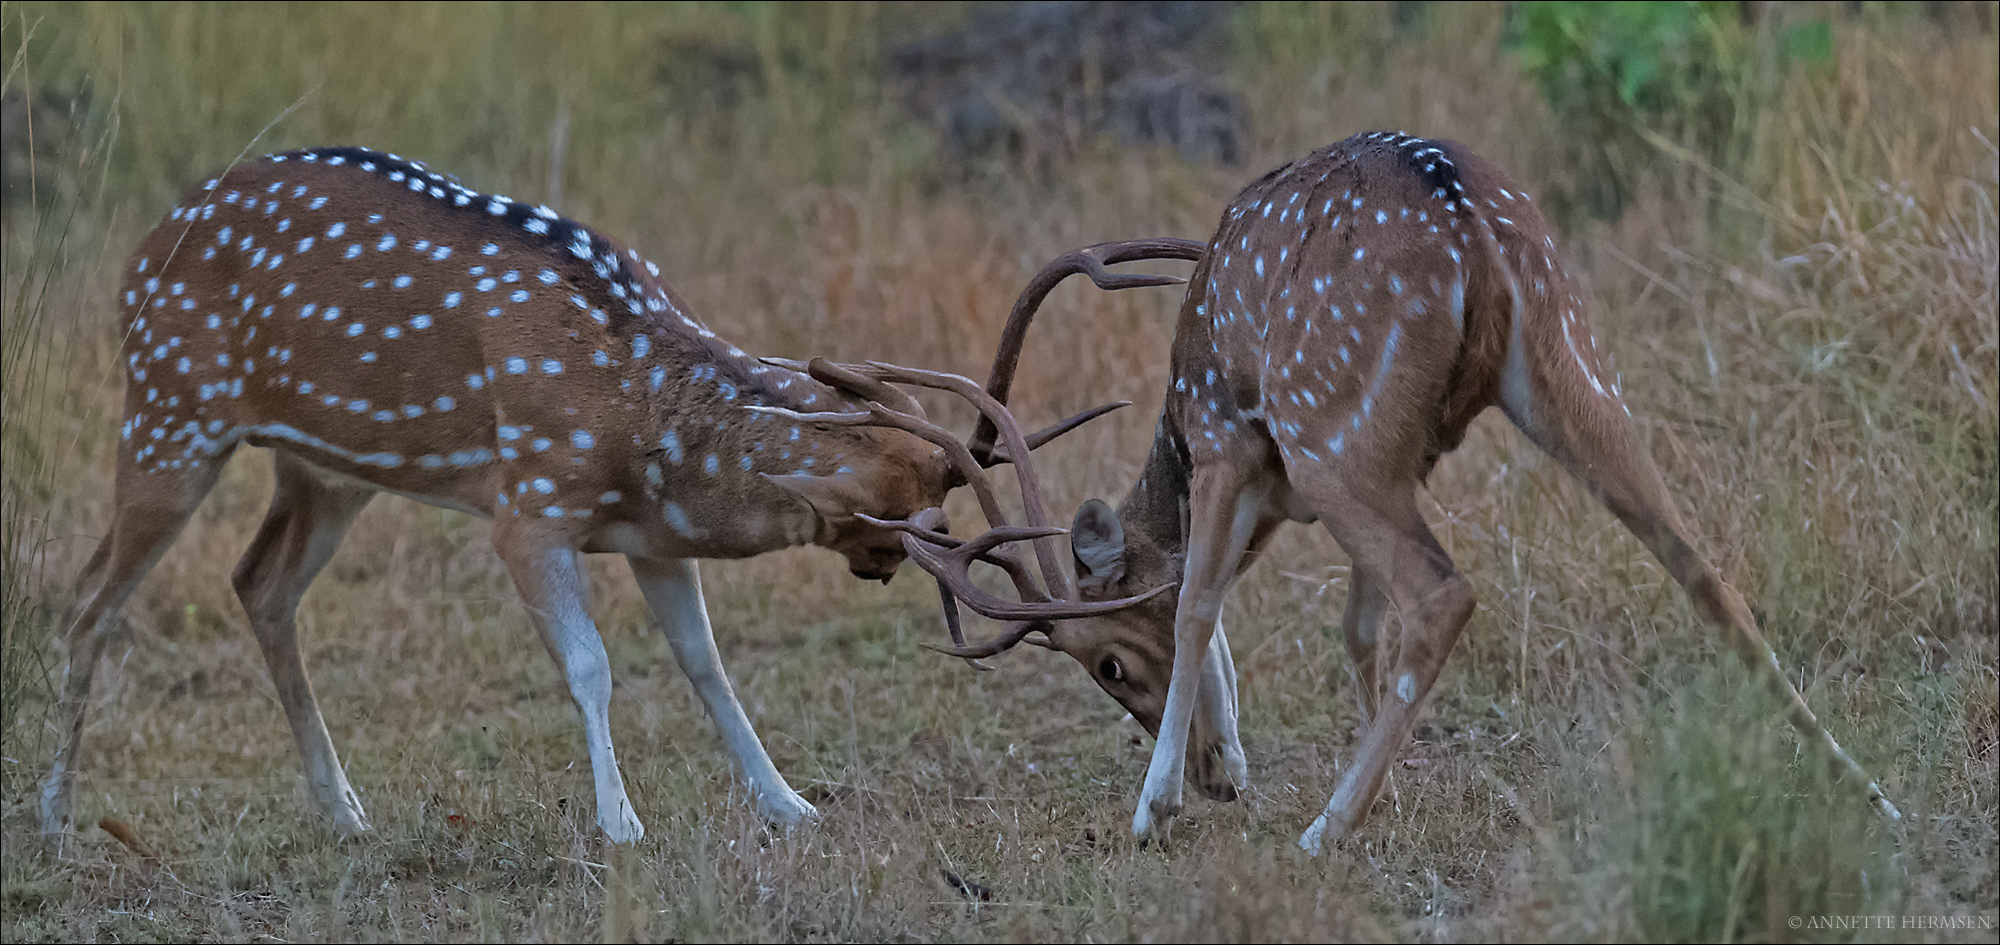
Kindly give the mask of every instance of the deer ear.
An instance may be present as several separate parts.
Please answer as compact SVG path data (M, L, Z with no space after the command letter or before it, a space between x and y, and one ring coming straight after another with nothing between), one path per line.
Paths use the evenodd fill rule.
M1071 534L1071 545L1076 564L1079 587L1098 590L1112 586L1125 575L1125 541L1120 523L1115 512L1102 500L1090 499L1079 508L1074 519Z
M832 519L867 510L868 495L860 475L852 472L821 476L791 475L779 476L760 474L764 480L781 489L807 505L821 518Z

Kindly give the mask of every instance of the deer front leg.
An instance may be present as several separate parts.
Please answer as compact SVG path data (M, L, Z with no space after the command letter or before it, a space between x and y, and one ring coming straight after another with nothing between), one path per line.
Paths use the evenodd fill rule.
M1213 655L1210 651L1225 594L1253 537L1263 507L1260 498L1246 489L1246 476L1228 467L1197 468L1191 490L1188 549L1175 620L1175 649L1166 707L1133 822L1134 836L1165 841L1170 838L1171 822L1182 806L1182 784L1186 752L1205 667Z
M1247 787L1247 767L1238 732L1238 704L1236 671L1222 622L1216 621L1203 662L1187 762L1190 766L1189 779L1207 796L1218 801L1233 801L1239 791Z
M494 545L507 566L535 626L563 675L582 715L595 785L598 825L613 843L635 843L645 834L626 792L611 740L608 717L612 680L606 649L587 611L587 601L577 553L565 544L503 518L495 522Z
M666 636L679 664L717 726L742 778L748 783L762 815L771 823L787 829L817 816L816 808L789 787L767 754L746 715L721 664L702 595L696 563L691 560L654 561L635 557L627 559L662 633Z

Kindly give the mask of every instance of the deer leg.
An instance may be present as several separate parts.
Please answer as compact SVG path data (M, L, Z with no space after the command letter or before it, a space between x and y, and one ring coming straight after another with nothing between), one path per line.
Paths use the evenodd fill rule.
M1422 701L1431 689L1475 605L1472 588L1427 529L1407 492L1401 500L1374 508L1367 503L1340 503L1322 512L1322 518L1371 584L1379 585L1401 623L1400 642L1391 675L1392 685L1380 702L1354 759L1321 814L1300 838L1299 846L1312 855L1341 840L1364 821L1396 753L1407 743Z
M1741 595L1694 549L1655 466L1632 442L1623 407L1614 393L1589 391L1579 369L1557 359L1540 385L1508 385L1501 405L1524 433L1578 479L1638 537L1686 591L1701 617L1722 633L1738 655L1784 703L1791 724L1807 741L1821 746L1836 777L1861 785L1870 804L1889 820L1902 816L1873 780L1822 725L1784 671ZM1566 384L1571 388L1558 402L1549 389Z
M1358 567L1351 570L1348 598L1343 614L1343 633L1346 649L1350 658L1349 673L1361 715L1363 728L1371 726L1380 697L1377 646L1379 632L1387 613L1387 597Z
M814 807L789 787L766 752L738 700L720 660L703 599L696 563L691 560L657 561L629 557L630 566L662 632L666 637L680 666L716 724L740 774L749 785L764 818L786 829L818 815Z
M57 749L51 770L43 782L39 800L40 832L49 837L67 831L71 818L76 766L79 762L86 712L94 675L108 637L118 625L123 604L167 549L216 481L233 448L226 447L213 456L179 469L162 466L143 472L128 458L130 451L121 451L112 530L85 570L84 581L95 583L89 599L67 632L68 660L57 710Z
M279 450L276 460L276 483L271 505L255 539L236 566L232 579L258 641L293 734L317 804L342 835L355 836L369 830L365 813L337 758L297 645L295 611L306 589L332 557L353 521L375 494L372 489L327 484L304 462Z
M1206 796L1219 801L1234 801L1240 789L1247 787L1247 764L1242 750L1238 726L1238 701L1235 669L1222 623L1218 620L1214 625L1202 669L1187 757L1187 778Z
M609 661L600 636L588 613L584 579L576 550L502 517L495 523L494 542L515 583L535 627L566 680L583 719L595 787L598 825L612 843L635 843L645 833L626 792L613 747L608 720L612 683Z
M1134 836L1168 840L1172 819L1182 806L1182 787L1189 736L1210 645L1228 588L1253 537L1263 511L1263 497L1248 488L1248 475L1229 466L1208 466L1195 469L1190 498L1188 549L1175 619L1175 650L1166 706L1133 823Z
M102 584L104 572L109 563L113 542L104 539L99 544L71 585L68 617L74 618L76 606L87 602L87 595Z

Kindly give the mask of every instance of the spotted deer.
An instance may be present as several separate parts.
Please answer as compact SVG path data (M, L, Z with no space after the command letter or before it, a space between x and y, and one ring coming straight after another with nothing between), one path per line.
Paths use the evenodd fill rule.
M1208 244L1186 244L1179 258L1200 258L1178 318L1164 407L1143 473L1116 510L1094 499L1077 510L1070 536L1080 601L1106 600L1167 584L1179 591L1111 615L1074 621L1021 620L993 642L951 650L967 657L989 656L1025 640L1069 653L1157 739L1132 825L1135 835L1165 839L1182 802L1183 772L1206 793L1227 800L1246 779L1235 714L1235 674L1219 618L1226 590L1282 522L1321 522L1353 561L1343 629L1366 731L1355 758L1298 844L1315 855L1360 826L1475 603L1472 590L1420 516L1415 495L1442 454L1457 447L1474 416L1494 405L1624 522L1687 591L1697 610L1785 701L1791 722L1889 818L1899 814L1825 729L1784 674L1743 599L1695 549L1655 467L1633 441L1617 377L1609 373L1540 211L1502 173L1458 144L1376 132L1342 141L1268 174L1235 197ZM987 389L1004 399L1036 299L1025 298L1008 325ZM1401 630L1378 663L1377 643L1392 617ZM913 548L929 540L913 529L904 540Z
M385 491L492 520L492 542L581 712L595 786L597 823L610 841L629 844L644 834L623 785L607 724L612 675L588 607L579 554L620 552L765 818L789 826L816 814L777 772L740 706L718 657L694 559L739 558L809 542L843 554L856 577L888 581L905 556L898 533L873 522L926 514L926 527L944 528L939 506L949 489L981 472L904 390L821 361L783 365L755 359L706 328L638 253L546 208L473 191L415 161L354 147L293 151L233 167L190 192L134 253L122 290L126 387L111 529L84 570L85 603L70 633L55 760L40 792L41 829L52 835L68 829L91 678L124 602L181 529L239 445L275 450L275 493L262 527L234 570L234 584L266 660L319 807L343 835L365 833L370 825L333 748L296 642L294 610L369 499ZM1008 461L1102 411L1091 411L1024 438L993 401L1016 446ZM897 420L896 430L810 420L872 409ZM1073 615L1104 610L1055 601L1029 612Z

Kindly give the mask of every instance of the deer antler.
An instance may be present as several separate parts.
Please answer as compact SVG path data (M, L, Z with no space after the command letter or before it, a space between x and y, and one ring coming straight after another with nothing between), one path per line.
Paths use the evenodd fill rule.
M1011 621L1009 631L990 641L974 646L968 644L964 636L957 598L949 581L941 578L938 582L940 605L953 646L947 647L926 643L919 644L936 651L962 658L975 670L990 671L995 668L978 660L982 657L995 655L1025 640L1047 648L1047 644L1026 636L1037 630L1045 630L1049 625L1047 620ZM869 522L893 529L925 537L936 535L936 543L950 547L962 542L945 534L948 530L942 509L934 507L922 510L906 521L886 521L868 518ZM1046 599L1034 586L1027 570L1015 555L994 552L977 554L978 560L1002 568L1012 579L1025 601Z
M1071 619L1113 612L1143 602L1170 588L1166 584L1134 597L1092 603L1048 598L1033 591L1033 586L1012 556L995 551L998 546L1010 542L1067 534L1067 529L1008 526L995 527L974 539L962 540L914 526L910 521L887 521L861 515L863 521L904 532L910 557L945 584L954 595L980 614L1001 620L1040 620ZM1009 602L985 592L970 581L969 566L975 560L995 564L1010 574L1026 600L1018 603Z
M1087 274L1098 288L1106 290L1184 284L1186 280L1176 276L1111 273L1105 265L1149 259L1199 260L1207 248L1206 244L1177 238L1153 238L1096 244L1068 253L1048 263L1023 290L1013 308L1003 332L985 390L1002 405L1008 399L1027 330L1040 304L1057 285L1074 274ZM984 465L1007 461L994 452L997 426L983 417L968 444L969 451ZM1091 417L1073 418L1076 425Z
M768 358L765 362L801 371L869 401L861 411L802 414L775 408L751 408L821 423L884 426L907 431L939 446L955 474L953 484L971 484L991 529L968 542L946 535L942 510L926 509L902 521L888 521L860 516L866 522L903 532L906 554L938 580L941 606L954 647L931 647L962 658L977 669L990 669L976 659L1001 653L1057 620L1105 614L1130 607L1163 593L1172 585L1163 585L1133 597L1090 603L1078 601L1060 564L1060 549L1053 539L1068 532L1049 525L1036 475L1027 459L1033 450L1099 416L1130 404L1123 401L1092 408L1025 436L1005 405L1028 326L1042 301L1062 280L1082 272L1103 290L1185 284L1179 276L1111 273L1105 265L1147 259L1199 260L1207 245L1174 237L1099 243L1058 257L1041 269L1017 299L1002 337L987 387L962 376L877 362L837 365L818 359L807 362ZM982 415L973 437L963 445L925 418L908 395L895 390L891 384L927 387L957 394L972 403ZM983 469L1002 463L1015 464L1027 527L1009 526ZM1015 622L999 636L977 646L965 642L958 609L960 600L985 616ZM1021 599L1017 604L1001 600L973 585L968 570L976 560L1005 570ZM1030 541L1046 592L1036 586L1025 564L998 546L1017 541Z
M948 431L918 415L882 404L888 382L948 391L969 400L997 429L1009 455L1026 457L1036 443L1022 433L1008 409L967 377L872 361L862 365L836 365L817 358L804 365L813 378L869 399L863 410L809 413L756 405L747 409L814 423L844 426L879 426L902 430L938 446L948 462L972 488L991 529L974 539L962 540L946 534L942 510L925 509L904 520L882 520L859 514L864 522L902 532L907 556L937 579L945 618L958 655L1000 652L1048 621L1106 614L1143 602L1167 590L1165 585L1134 597L1087 603L1075 600L1058 558L1054 538L1068 532L1048 524L1037 478L1030 463L1015 463L1027 526L1010 525L989 478L965 445ZM956 610L958 601L993 619L1028 622L1028 629L1011 634L1012 639L973 646L966 643ZM1014 584L1021 601L1008 602L974 585L968 570L975 559L1001 568ZM1028 567L999 546L1020 541L1030 541L1045 588L1037 587ZM895 399L915 403L909 395L894 390ZM1038 433L1044 442L1062 431ZM766 360L789 367L783 360Z
M1176 276L1111 273L1105 265L1145 259L1199 260L1207 245L1173 237L1100 243L1068 253L1046 264L1022 291L1009 315L983 395L993 400L993 410L981 409L982 417L966 449L981 467L1015 461L1016 447L998 417L1012 417L1005 407L1030 322L1047 295L1070 275L1087 274L1095 286L1105 290L1183 284L1186 280ZM952 648L925 645L979 667L978 658L996 655L1024 641L1049 648L1050 644L1030 635L1048 630L1048 619L1017 620L998 636L980 645L967 645L954 624ZM1086 411L1025 438L1027 449L1038 448L1050 439L1127 403L1121 402ZM908 529L905 543L913 560L924 561L915 549L917 540L943 545L944 537ZM1163 585L1136 597L1105 603L1118 605L1105 611L1123 609L1163 593L1172 585ZM1032 489L1039 500L1039 488L1025 463L1017 462L1024 493ZM1017 561L1009 556L1000 559L980 558L1003 567L1022 587ZM1067 581L1050 581L1050 588L1070 597ZM1028 513L1030 524L1042 524L1038 508L1032 504ZM1053 549L1037 548L1038 560L1053 561ZM947 608L947 621L956 621L956 606ZM946 581L940 576L941 595Z
M897 379L893 371L886 371L873 362L860 364L848 363L830 363L821 371L828 376L814 375L816 379L863 397L889 404L888 400L871 395L870 390L876 386L868 383ZM1133 402L1120 400L1091 408L1026 435L1025 440L1028 450L1036 450L1062 435L1110 412L1130 406ZM989 442L983 454L975 447L973 453L978 465L985 468L1015 462L1003 445ZM809 361L774 357L762 357L764 363L810 374L814 371ZM1181 281L1177 277L1153 276L1118 276L1117 278L1169 280L1160 282L1134 282L1133 285L1171 284ZM982 414L980 424L990 426L991 422ZM897 392L898 398L907 399L907 395ZM955 485L966 484L958 480ZM907 412L909 408L897 407Z

